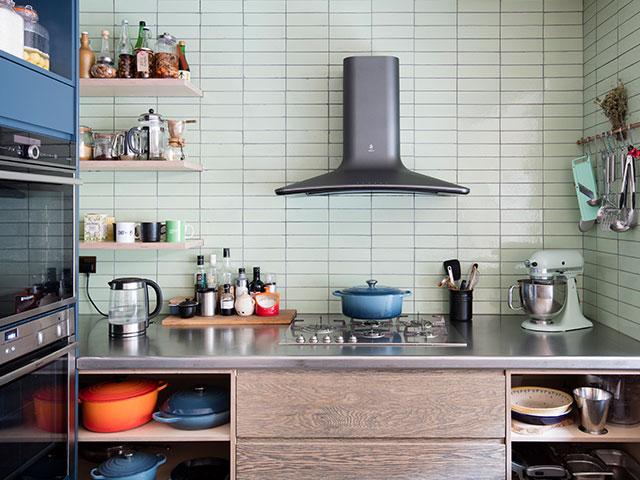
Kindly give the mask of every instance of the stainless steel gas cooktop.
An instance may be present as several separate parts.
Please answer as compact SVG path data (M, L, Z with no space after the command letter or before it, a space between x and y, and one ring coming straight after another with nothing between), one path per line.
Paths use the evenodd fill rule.
M453 347L467 347L466 339L442 315L422 315L418 314L404 315L395 318L378 320L350 319L338 314L325 315L313 314L301 315L293 321L279 341L279 345L302 346L336 346L353 347L364 346L371 347L382 346Z

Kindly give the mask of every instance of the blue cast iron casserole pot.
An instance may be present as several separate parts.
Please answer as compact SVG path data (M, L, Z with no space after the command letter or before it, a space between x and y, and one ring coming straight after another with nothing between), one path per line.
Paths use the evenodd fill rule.
M192 388L178 391L165 401L159 410L153 414L153 419L162 423L166 423L175 428L183 430L199 430L215 427L230 422L230 394L227 389L213 386L199 385Z
M128 451L120 455L111 458L102 463L99 467L91 470L91 477L95 480L156 480L157 472L158 467L166 462L166 457L163 453L155 455L150 453L133 451Z
M402 302L404 297L412 295L410 291L384 286L376 286L377 280L367 280L368 286L361 286L348 288L334 291L333 295L341 297L342 303L342 312L346 317L361 319L384 319L398 317L402 312Z

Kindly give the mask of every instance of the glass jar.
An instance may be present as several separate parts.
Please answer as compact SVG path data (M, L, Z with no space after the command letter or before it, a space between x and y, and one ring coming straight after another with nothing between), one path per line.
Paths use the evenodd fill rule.
M93 145L94 159L97 160L111 160L116 159L113 150L113 146L114 134L94 134L94 147Z
M25 6L20 6L15 8L16 12L20 14L24 20L24 50L23 59L33 64L49 70L49 47L50 41L49 32L42 25L38 23L39 17L37 13L30 4Z
M91 69L91 76L94 78L116 78L117 74L117 70L114 65L114 61L109 49L109 30L102 30L102 46L100 56L95 64Z
M82 161L89 160L92 158L93 148L93 135L92 131L89 127L83 126L79 126L79 159Z
M155 59L154 76L157 78L178 78L179 70L179 66L177 50L177 42L174 37L167 33L165 33L158 37L154 50L155 52Z
M23 58L24 36L24 21L22 17L14 11L14 2L11 0L0 0L0 49L19 58Z

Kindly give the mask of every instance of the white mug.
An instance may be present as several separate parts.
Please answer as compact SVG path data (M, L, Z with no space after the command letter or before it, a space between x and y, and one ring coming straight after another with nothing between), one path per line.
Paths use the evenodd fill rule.
M116 222L115 227L115 237L117 243L135 243L135 240L140 238L139 232L135 222Z

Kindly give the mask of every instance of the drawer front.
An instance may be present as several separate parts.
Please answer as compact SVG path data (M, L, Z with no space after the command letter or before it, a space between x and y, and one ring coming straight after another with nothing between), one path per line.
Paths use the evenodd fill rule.
M412 370L390 371L360 370L354 371L239 371L237 379L237 437L250 438L505 438L505 376L502 370Z
M236 480L345 480L349 479L386 480L502 480L506 479L505 462L505 445L490 441L396 442L337 441L268 441L239 442L236 447Z
M75 91L72 86L61 82L44 74L38 73L10 60L0 57L0 71L6 82L0 94L0 122L10 127L30 131L35 127L37 132L59 138L70 139L75 133Z

